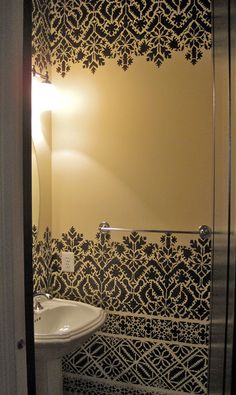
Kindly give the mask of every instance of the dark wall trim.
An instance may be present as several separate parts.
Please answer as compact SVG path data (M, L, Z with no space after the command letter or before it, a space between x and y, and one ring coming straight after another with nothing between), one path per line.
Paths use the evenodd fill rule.
M228 263L229 221L229 147L229 46L228 23L228 1L223 0L213 1L213 48L214 102L214 214L213 259L211 309L211 334L210 349L209 384L209 395L224 395L225 371L225 358L226 354L225 350L227 311L227 305Z
M234 344L235 331L234 327L235 317L235 288L236 280L235 276L236 256L236 162L235 95L236 78L235 73L235 57L236 53L235 46L235 2L231 0L219 0L214 2L213 29L214 79L214 91L215 95L214 112L215 164L214 162L215 178L214 183L215 187L214 194L214 239L213 252L214 256L213 267L211 344L210 365L209 395L235 395L235 376L234 372L236 343Z
M26 319L27 367L27 374L28 394L33 395L36 393L35 386L35 366L34 343L33 312L33 289L32 254L32 204L31 181L31 96L31 63L32 53L31 49L32 15L32 0L24 0L24 41L23 54L24 58L23 63L24 68L23 77L23 182L24 204L24 244L25 266L25 315Z
M236 5L234 0L230 0L230 19L229 23L230 27L229 31L230 37L230 94L231 102L230 106L231 144L231 207L230 226L231 230L230 239L230 253L229 257L230 269L230 279L229 283L230 287L230 306L228 320L229 325L231 329L229 333L228 343L229 355L228 359L230 367L230 374L232 378L231 385L231 394L234 395L236 392L236 378L235 374L236 366L236 334L235 311L236 291L235 287L236 281L236 114L235 110L236 102Z

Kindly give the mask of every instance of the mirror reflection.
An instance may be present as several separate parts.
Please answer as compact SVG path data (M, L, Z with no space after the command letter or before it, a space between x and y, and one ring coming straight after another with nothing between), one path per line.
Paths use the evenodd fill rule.
M38 229L39 225L39 221L40 203L40 195L39 176L39 172L36 154L36 153L33 141L32 144L32 225L37 227Z
M104 309L107 313L107 324L81 347L75 344L72 357L67 356L61 372L57 358L44 369L45 376L38 384L44 383L53 371L54 393L62 394L62 374L64 378L64 393L83 393L108 395L124 391L126 394L171 393L175 395L186 392L207 394L207 382L211 271L211 240L202 241L198 236L198 226L205 224L212 227L213 198L212 80L212 64L210 19L210 7L205 6L202 13L202 2L158 1L117 1L111 2L87 1L53 2L53 8L44 10L50 17L41 20L44 30L38 29L42 12L39 2L35 2L33 41L35 71L44 76L48 73L49 80L55 86L60 107L54 106L52 114L44 107L49 94L42 91L47 84L39 79L34 83L33 118L33 133L40 177L40 214L38 239L40 244L35 258L34 283L35 290L44 294L44 304L50 303L45 294L61 299L84 303ZM144 229L140 232L114 232L106 236L97 230L103 220L115 228ZM49 322L63 322L69 332L68 313L48 316ZM161 234L151 233L148 229L164 229ZM92 349L100 361L90 359ZM53 338L49 327L47 334ZM202 367L196 373L196 366Z

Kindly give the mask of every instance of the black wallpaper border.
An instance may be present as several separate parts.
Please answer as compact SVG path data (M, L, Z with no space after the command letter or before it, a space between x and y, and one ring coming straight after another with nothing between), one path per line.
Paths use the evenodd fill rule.
M148 238L134 232L124 237L121 242L113 241L110 235L98 233L95 240L88 240L72 226L60 239L52 239L50 230L46 228L43 240L37 241L37 228L33 227L34 284L36 290L50 288L55 297L81 301L103 307L107 312L107 319L103 327L82 346L63 359L64 384L66 393L76 392L90 394L101 393L109 395L114 387L117 394L148 394L148 388L152 388L151 394L172 393L192 393L207 395L210 297L211 277L211 241L199 238L180 244L174 234L161 234L155 243L149 242ZM73 251L75 256L75 273L66 273L61 270L61 251ZM97 383L92 382L96 377Z
M81 63L83 68L88 69L93 73L106 64L106 59L115 59L119 67L126 71L133 63L136 56L143 56L148 61L153 62L158 68L166 61L172 58L174 52L181 51L189 62L194 65L202 58L204 51L211 49L211 0L186 0L182 1L164 0L124 0L120 1L114 0L68 0L64 2L40 0L33 0L33 24L32 43L34 64L41 72L47 69L49 65L54 65L57 72L64 78L74 63Z

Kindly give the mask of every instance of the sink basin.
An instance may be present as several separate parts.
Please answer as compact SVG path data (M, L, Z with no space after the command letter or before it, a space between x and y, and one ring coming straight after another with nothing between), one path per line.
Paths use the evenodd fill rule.
M55 359L60 358L64 355L72 351L82 344L104 323L106 315L102 309L80 302L58 299L47 300L44 296L38 296L37 299L40 300L43 309L34 312L34 324L35 346L36 359Z

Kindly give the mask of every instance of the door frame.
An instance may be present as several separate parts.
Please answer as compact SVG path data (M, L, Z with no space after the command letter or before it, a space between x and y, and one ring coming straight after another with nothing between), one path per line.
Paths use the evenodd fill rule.
M0 69L0 203L0 313L1 320L0 331L0 372L1 394L6 395L22 395L33 394L34 368L29 366L29 356L32 355L33 331L32 314L30 304L30 282L28 269L32 267L31 251L31 206L26 207L31 199L31 184L30 155L27 146L31 147L30 112L30 86L31 74L30 70L31 58L31 35L28 28L29 16L31 21L31 1L17 0L0 0L0 52L1 56Z
M235 142L236 138L235 107L235 59L235 5L233 0L218 0L213 2L213 40L214 94L214 209L213 258L211 309L211 326L209 368L209 395L233 395L233 383L232 366L235 311L235 279L236 247L236 149Z
M30 270L24 272L24 258L27 268L30 259L29 236L31 232L29 210L29 185L31 179L28 172L23 173L29 163L29 110L24 111L28 99L22 102L25 92L29 92L29 84L27 78L22 81L23 67L29 68L29 60L24 63L24 59L30 59L25 45L24 18L29 22L25 13L31 2L20 0L0 0L0 51L1 55L0 72L0 123L0 217L0 261L0 314L1 318L0 335L1 352L0 369L1 393L27 395L27 360L29 376L33 376L34 367L28 363L34 361L32 348L32 318L28 317L25 324L25 312L30 315L31 309ZM235 190L236 154L235 143L236 139L235 104L235 47L235 19L236 7L233 1L218 0L213 3L214 45L215 130L215 164L213 265L212 322L210 360L209 395L224 395L232 393L235 382L234 374L232 379L232 355L235 360L235 344L233 344L235 299L236 223L236 195ZM25 304L24 286L28 291ZM23 125L28 125L25 132Z

